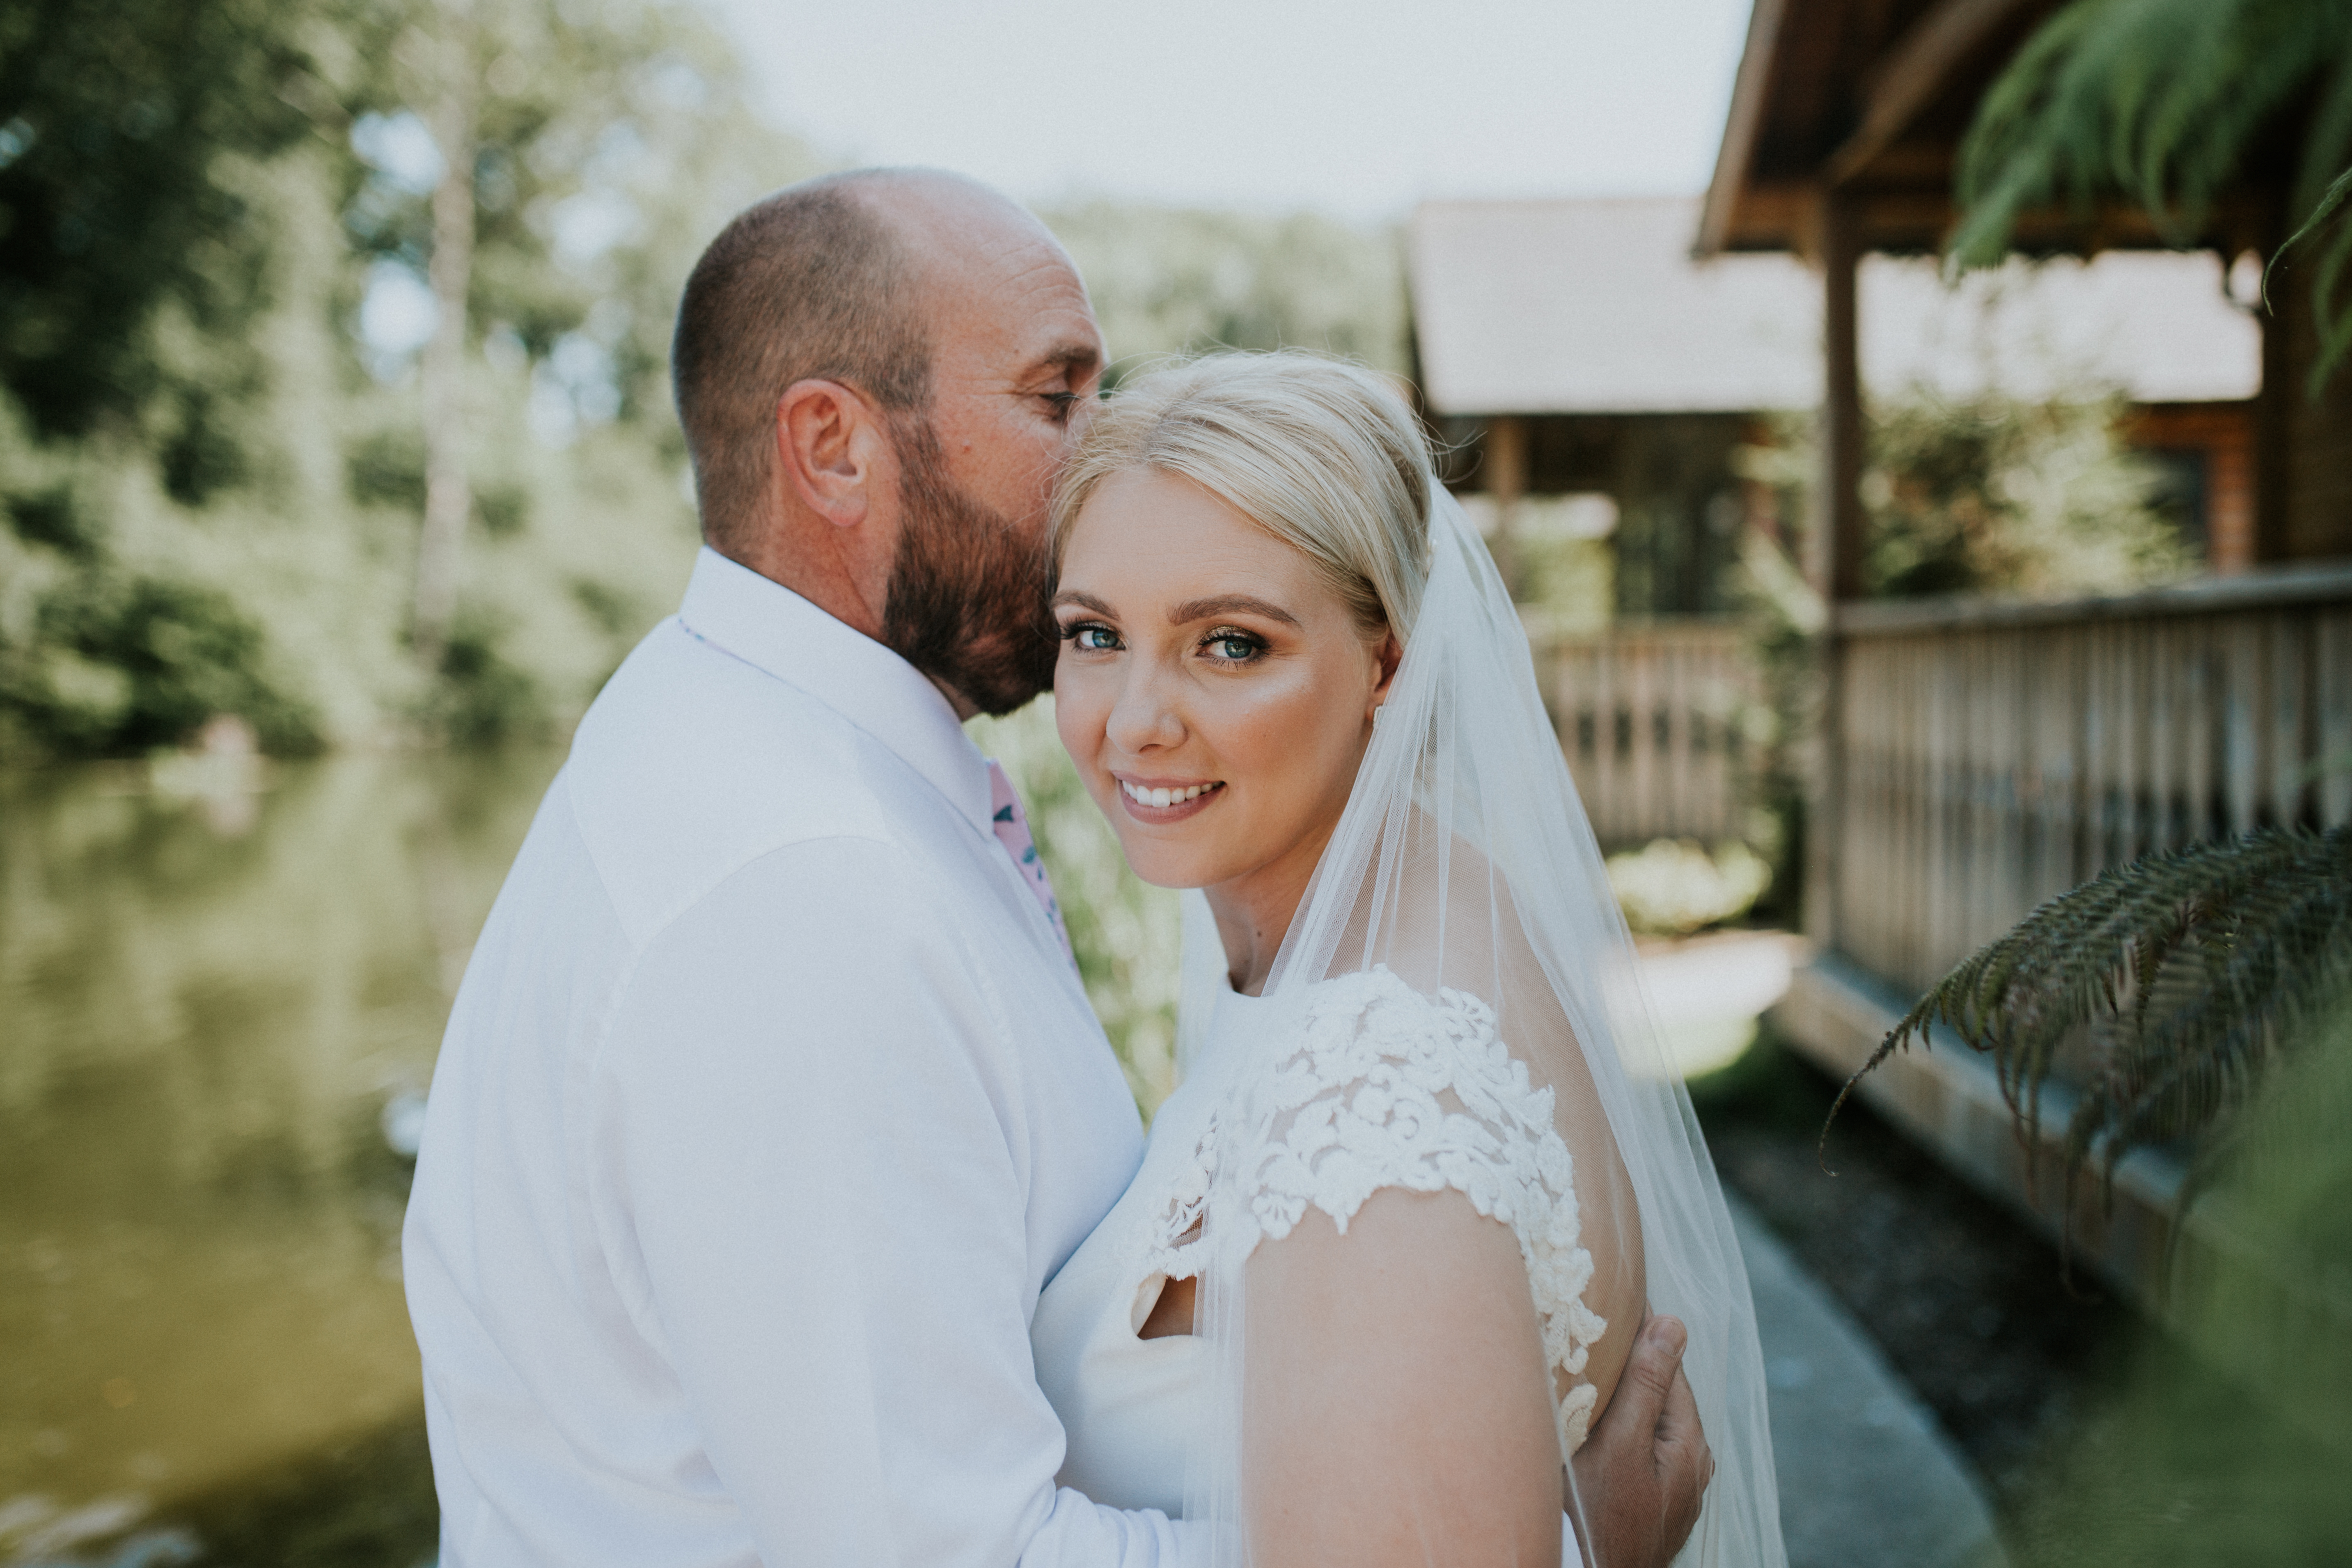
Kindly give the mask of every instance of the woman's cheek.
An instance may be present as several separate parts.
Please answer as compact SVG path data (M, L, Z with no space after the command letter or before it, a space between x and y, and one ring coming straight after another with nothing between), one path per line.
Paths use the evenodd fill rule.
M1108 712L1095 689L1099 683L1089 679L1089 673L1071 658L1065 644L1065 651L1057 660L1053 697L1055 726L1061 743L1079 767L1083 776L1091 778L1101 752Z

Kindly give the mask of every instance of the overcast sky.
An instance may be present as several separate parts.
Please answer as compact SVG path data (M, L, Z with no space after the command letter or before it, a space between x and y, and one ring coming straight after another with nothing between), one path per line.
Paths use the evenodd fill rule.
M862 162L929 163L961 169L1034 204L1085 195L1267 211L1310 207L1361 222L1398 218L1423 197L1675 193L1702 189L1713 163L1750 0L708 0L741 42L777 121L827 150Z

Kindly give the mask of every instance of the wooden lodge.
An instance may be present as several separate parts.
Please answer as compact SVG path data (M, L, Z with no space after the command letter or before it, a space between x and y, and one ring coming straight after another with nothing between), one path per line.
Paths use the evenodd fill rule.
M1841 1076L1859 1064L1912 998L1948 967L2050 896L2136 854L2268 824L2334 826L2352 818L2352 372L2314 399L2305 390L2318 340L2306 283L2273 290L2279 314L2259 320L2261 377L2251 405L2252 497L2245 545L2202 579L2140 595L2078 603L1859 602L1863 414L1872 257L1931 252L1951 227L1954 151L1987 86L2054 4L2050 0L1757 0L1716 174L1695 233L1703 258L1758 252L1803 258L1819 295L1824 456L1811 573L1827 601L1823 711L1809 817L1806 924L1819 953L1777 1014L1798 1047ZM2034 1184L1988 1063L1948 1040L1895 1059L1864 1081L1864 1094L1986 1190L2054 1222L2059 1183ZM2077 1237L2111 1281L2158 1306L2167 1284L2232 1244L2207 1208L2193 1209L2176 1251L2165 1250L2181 1173L2177 1160L2141 1153L2122 1166L2111 1215L2086 1207ZM2211 266L2269 255L2284 235L2284 154L2254 160L2204 237ZM2020 244L2105 258L2157 247L2146 216L2120 208L2032 215ZM2065 1123L2070 1092L2053 1083L2041 1118L2053 1138ZM2284 1290L2278 1310L2345 1315L2347 1309Z
M1822 285L1804 258L1773 251L1692 257L1704 205L1696 198L1426 203L1415 215L1407 240L1418 388L1451 447L1456 482L1500 522L1496 552L1509 571L1516 516L1565 495L1606 498L1613 575L1611 625L1552 637L1555 710L1585 804L1612 848L1670 836L1716 839L1740 835L1750 805L1738 717L1759 698L1744 631L1725 616L1738 537L1760 499L1735 470L1738 449L1769 439L1764 416L1822 405ZM2253 403L2262 383L2261 334L2250 312L2231 302L2218 257L2119 252L1985 275L1947 289L1931 258L1872 256L1858 266L1860 377L1876 394L1966 401L1990 391L2024 398L2119 393L2131 403L2133 437L2165 461L2183 524L2223 573L2252 564Z

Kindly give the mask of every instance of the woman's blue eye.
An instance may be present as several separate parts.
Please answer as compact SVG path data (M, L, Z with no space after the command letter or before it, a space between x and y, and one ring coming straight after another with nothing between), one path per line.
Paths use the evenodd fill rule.
M1263 644L1255 637L1243 633L1220 633L1209 638L1206 646L1219 660L1233 662L1247 662L1263 651Z
M1078 651L1113 651L1118 646L1116 634L1108 627L1092 624L1079 624L1069 628L1063 634Z

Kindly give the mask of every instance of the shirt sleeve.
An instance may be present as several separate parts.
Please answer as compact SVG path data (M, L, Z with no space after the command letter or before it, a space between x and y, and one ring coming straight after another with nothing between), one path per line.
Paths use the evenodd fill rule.
M738 873L659 934L641 956L616 1006L598 1079L599 1125L617 1161L617 1239L605 1240L634 1315L675 1370L717 1483L740 1508L764 1562L1036 1568L1157 1568L1182 1561L1181 1528L1158 1513L1108 1510L1055 1484L1066 1437L1034 1376L1028 1331L1033 1289L1026 1226L1027 1173L1007 1023L924 879L898 849L874 841L827 840L780 849Z

